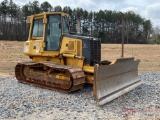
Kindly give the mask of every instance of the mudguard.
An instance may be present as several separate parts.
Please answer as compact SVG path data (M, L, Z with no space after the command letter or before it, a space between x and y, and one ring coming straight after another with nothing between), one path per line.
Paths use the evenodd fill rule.
M97 63L94 68L94 94L96 98L98 106L99 105L103 105L124 94L130 91L141 84L141 80L138 77L138 65L140 61L141 60L134 60L134 58L119 58L121 59L117 59L113 64L107 65L103 65L99 66Z

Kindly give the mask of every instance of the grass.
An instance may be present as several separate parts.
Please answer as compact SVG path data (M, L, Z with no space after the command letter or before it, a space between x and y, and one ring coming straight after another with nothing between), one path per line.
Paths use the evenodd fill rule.
M139 67L139 71L142 72L154 72L159 71L160 73L160 52L159 54L160 49L160 45L150 45L132 44L126 44L125 47L124 54L125 56L123 57L134 57L141 60ZM9 75L14 76L14 69L17 62L30 61L29 57L24 55L23 56L22 50L23 52L23 42L13 41L0 41L0 64L0 75ZM121 55L121 44L102 44L102 51L101 49L102 55L102 60L106 60L106 59L111 61L116 59L120 57Z

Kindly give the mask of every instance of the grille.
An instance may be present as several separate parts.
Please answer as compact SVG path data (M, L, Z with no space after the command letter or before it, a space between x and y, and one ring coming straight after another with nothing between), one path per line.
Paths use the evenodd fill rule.
M91 53L90 51L91 61L91 65L95 64L99 64L101 60L101 41L99 40L90 40L90 47Z

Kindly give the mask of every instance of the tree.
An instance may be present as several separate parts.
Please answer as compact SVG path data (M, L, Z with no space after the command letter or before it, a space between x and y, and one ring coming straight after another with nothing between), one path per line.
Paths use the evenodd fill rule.
M41 6L41 11L44 12L48 12L53 10L53 8L51 4L46 1L42 3Z
M70 15L70 19L71 31L76 31L77 25L77 19L79 19L80 27L80 32L82 35L86 35L90 34L92 36L101 38L103 43L120 43L121 41L121 30L122 26L121 23L122 17L122 13L117 11L105 10L100 10L97 12L89 12L80 8L71 9L68 5L63 8L60 6L56 6L53 8L50 3L46 1L41 4L37 1L29 2L23 6L19 6L14 3L13 0L3 0L0 4L0 39L26 40L28 35L28 25L26 25L26 21L27 17L28 16L42 12L46 12L54 10L54 11L58 12L62 12L62 11L69 14ZM136 14L132 11L127 11L129 12L123 13L125 24L125 43L148 43L150 38L150 33L154 32L152 29L152 25L150 20L147 20Z
M25 18L30 15L32 14L32 12L29 5L27 4L22 7L22 12Z
M8 4L8 0L5 0L1 2L0 5L0 14L4 16L4 21L6 21L6 16L8 13L9 8Z
M147 44L149 42L149 38L151 31L152 25L150 21L151 20L145 20L143 23L143 33L147 41L146 40Z
M89 26L90 32L91 37L93 33L92 34L93 30L93 20L94 16L93 18L94 14L91 10L91 12L89 12L88 17Z
M9 6L8 0L5 0L1 2L0 5L0 11L1 17L0 21L1 25L0 23L0 28L1 30L0 31L2 35L1 38L3 39L7 39L7 35L5 33L9 31L7 31L9 27L7 25L7 19L6 19L8 14Z
M18 16L17 15L17 11L18 13L17 9L18 7L15 3L14 4L12 0L10 0L9 7L8 8L8 12L9 16L14 17Z
M69 6L65 6L63 9L63 12L68 14L71 15L72 15L72 10Z
M55 12L62 12L62 10L61 6L55 6L54 9Z
M33 4L32 2L30 7L31 7L32 14L37 14L41 12L40 5L38 1L33 1Z

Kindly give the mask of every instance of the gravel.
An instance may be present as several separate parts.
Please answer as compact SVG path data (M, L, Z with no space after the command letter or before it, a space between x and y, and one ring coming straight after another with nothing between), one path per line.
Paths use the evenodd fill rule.
M17 119L21 120L26 119L46 119L59 120L78 119L99 120L103 119L106 120L115 119L119 120L128 119L155 119L160 120L160 73L158 72L156 73L140 73L139 76L142 81L142 85L120 97L101 107L97 106L95 100L92 96L92 85L85 85L84 89L79 90L68 94L55 91L48 90L25 84L17 82L16 78L0 78L0 119Z

